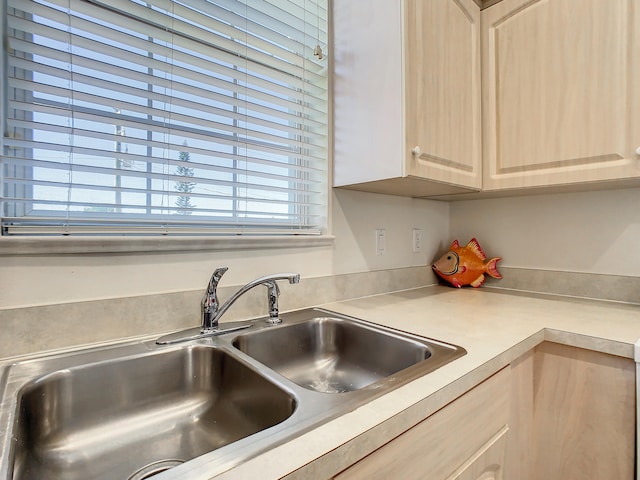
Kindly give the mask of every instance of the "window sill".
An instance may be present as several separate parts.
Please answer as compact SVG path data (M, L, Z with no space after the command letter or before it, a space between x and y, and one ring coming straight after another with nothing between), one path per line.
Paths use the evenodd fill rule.
M215 251L252 250L286 248L303 248L333 245L334 237L329 235L318 236L289 236L285 237L267 236L235 236L213 237L59 237L52 238L34 237L0 237L0 255L19 255L76 254L156 252Z

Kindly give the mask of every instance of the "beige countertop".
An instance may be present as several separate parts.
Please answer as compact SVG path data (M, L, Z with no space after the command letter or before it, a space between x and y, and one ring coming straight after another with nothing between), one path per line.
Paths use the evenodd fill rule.
M353 411L215 477L222 480L257 478L262 480L282 478L295 479L320 479L332 476L444 406L541 342L547 340L633 359L633 345L640 337L640 305L635 305L521 293L493 288L461 289L435 286L323 305L328 309L402 330L462 346L469 352L464 356Z

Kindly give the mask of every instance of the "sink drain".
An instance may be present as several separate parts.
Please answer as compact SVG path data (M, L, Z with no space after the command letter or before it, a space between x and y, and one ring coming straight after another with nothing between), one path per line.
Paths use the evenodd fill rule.
M155 462L151 463L143 467L132 474L127 480L143 480L148 479L154 477L154 476L181 464L185 462L181 460L162 460Z

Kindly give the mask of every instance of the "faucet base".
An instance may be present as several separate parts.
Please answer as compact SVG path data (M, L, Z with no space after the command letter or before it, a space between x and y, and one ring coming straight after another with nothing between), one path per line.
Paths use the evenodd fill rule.
M162 336L156 340L156 344L161 345L169 345L177 343L201 339L225 334L247 329L253 326L253 323L241 322L230 322L220 325L218 328L204 329L197 327L175 332Z

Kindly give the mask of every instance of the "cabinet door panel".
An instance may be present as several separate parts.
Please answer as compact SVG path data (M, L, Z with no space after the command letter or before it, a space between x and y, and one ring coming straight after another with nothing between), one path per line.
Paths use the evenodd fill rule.
M638 51L638 4L633 0L505 0L483 12L483 57L485 186L489 188L509 188L592 181L640 176L640 167L634 149L640 138L636 117L640 89L637 75Z
M587 479L592 480L632 479L634 475L635 419L635 364L631 359L545 342L536 348L534 376L534 415L533 420L535 436L535 478Z
M480 52L480 10L473 0L408 0L406 4L406 89L405 96L407 117L406 149L408 157L407 174L479 188L481 181L481 123ZM411 152L418 145L421 151L418 155Z

